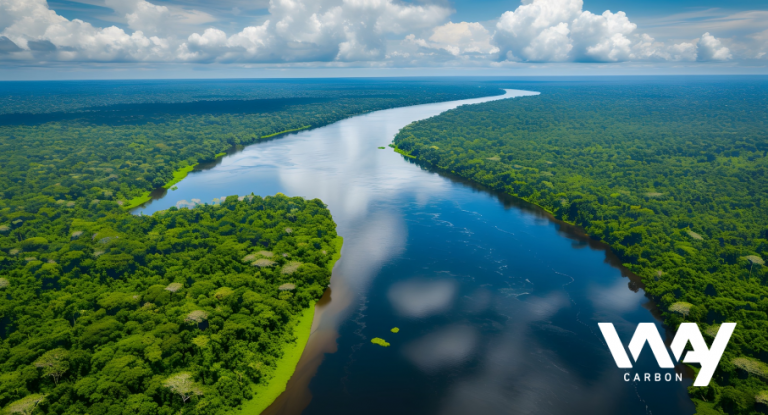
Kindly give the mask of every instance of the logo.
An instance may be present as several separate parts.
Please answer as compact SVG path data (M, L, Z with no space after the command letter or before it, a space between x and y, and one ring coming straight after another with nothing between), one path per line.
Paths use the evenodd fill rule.
M678 363L689 341L693 350L687 352L682 362L687 363L699 363L701 368L694 382L694 386L708 386L737 323L722 323L711 348L708 348L697 325L693 323L682 323L670 346L674 358ZM674 368L674 364L655 325L651 323L640 323L637 328L629 344L628 348L636 363L646 342L649 346L660 368L670 369ZM612 323L598 323L600 329L618 368L629 369L633 367L622 343ZM628 382L628 373L625 378ZM646 374L647 379L650 374Z

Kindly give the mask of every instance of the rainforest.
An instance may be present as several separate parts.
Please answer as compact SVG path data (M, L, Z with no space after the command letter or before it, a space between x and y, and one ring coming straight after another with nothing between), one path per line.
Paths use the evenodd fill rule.
M762 77L720 77L298 79L261 80L0 82L0 413L34 415L296 414L423 413L501 413L550 408L552 413L754 414L768 409L768 143L768 87ZM725 321L738 324L709 387L689 387L699 367L683 364L666 372L671 382L626 382L596 330L601 321L613 321L623 341L639 322L655 322L667 340L682 322L695 322L709 346ZM657 373L656 362L636 361L632 373Z
M328 209L321 200L282 195L225 195L210 201L191 200L182 210L175 207L150 215L132 215L129 210L149 200L153 189L170 189L197 165L218 159L231 149L291 132L324 125L353 115L393 107L503 93L496 87L471 83L365 81L330 81L282 82L192 81L0 83L0 376L0 406L9 413L92 414L219 414L238 409L275 376L279 359L296 341L295 326L312 324L300 319L325 292L342 243Z
M591 238L608 243L627 268L641 277L646 293L655 300L667 326L674 330L681 322L697 322L710 345L722 322L737 322L737 328L709 387L688 389L700 414L719 413L748 414L765 405L768 374L768 270L763 263L768 254L768 110L768 87L759 77L695 78L691 81L647 78L623 79L598 83L585 80L574 82L515 83L515 87L540 91L540 96L465 106L403 128L393 142L397 151L427 167L453 174L544 207L557 219L580 226Z

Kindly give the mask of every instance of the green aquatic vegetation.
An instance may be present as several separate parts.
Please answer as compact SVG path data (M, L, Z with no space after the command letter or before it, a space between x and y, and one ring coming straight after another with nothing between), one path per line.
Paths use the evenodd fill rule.
M768 120L768 86L761 81L743 79L724 83L656 84L642 82L627 84L520 84L515 87L539 90L542 95L461 107L405 127L396 136L393 145L423 165L457 175L540 206L558 219L582 227L590 236L608 244L625 266L641 277L646 291L660 307L665 324L673 330L684 321L695 322L711 331L722 322L738 323L721 362L742 358L752 362L768 362L768 269L749 258L764 258L768 253L768 204L764 195L768 184L768 142L764 131ZM768 388L766 379L740 379L733 364L722 364L713 378L712 406L720 409L723 389L748 397ZM553 173L549 176L537 172L543 170Z
M175 185L181 181L192 171L193 171L197 163L185 166L180 168L173 171L171 180L162 186L167 189L175 187Z
M331 243L332 251L333 253L329 261L326 266L327 270L332 273L334 267L336 263L340 258L343 244L343 236L337 236Z
M122 203L121 206L127 210L131 210L132 209L142 205L147 202L151 200L151 191L145 191L139 195L132 198L127 201Z
M394 147L394 151L404 156L412 159L416 159L416 156L412 155L405 151L401 149L396 147L395 149Z
M376 148L380 149L386 149L386 147L382 146L380 146Z
M302 130L311 128L311 126L310 125L306 125L298 128L285 130L278 132L262 136L261 137L262 139L271 138L279 135L288 133L293 132L300 131Z
M302 315L293 322L293 338L282 345L282 357L274 363L274 369L264 366L258 362L251 362L251 368L260 372L265 379L264 383L260 382L251 388L253 399L243 403L242 408L235 413L246 415L260 414L276 400L285 390L288 382L291 378L302 355L305 346L309 339L315 311L314 302L309 307L305 309Z
M393 333L397 333L401 330L397 327L395 327L390 330Z
M371 338L371 343L384 347L389 347L390 345L391 344L385 341L385 340L381 338L376 337L372 339Z

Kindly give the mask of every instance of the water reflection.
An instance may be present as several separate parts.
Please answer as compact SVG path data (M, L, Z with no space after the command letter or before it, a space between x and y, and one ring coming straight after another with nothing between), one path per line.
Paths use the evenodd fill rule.
M415 318L421 318L436 314L442 313L450 309L456 290L456 285L454 281L447 280L431 281L418 280L413 280L395 283L389 290L389 299L393 307L400 315Z
M467 361L475 350L479 340L478 329L472 326L464 325L453 325L434 331L419 339L404 346L403 351L406 357L422 371L432 374L444 369L448 369Z
M637 322L652 321L645 296L633 276L616 267L618 262L602 245L584 236L578 228L556 222L540 209L510 197L493 193L448 174L430 172L386 148L398 130L409 123L439 114L460 104L534 95L530 92L510 90L504 96L386 110L348 119L326 127L247 147L226 157L209 170L192 173L173 190L139 211L149 213L178 204L209 203L223 195L272 194L279 192L324 200L331 210L345 240L342 256L334 271L330 290L319 304L309 342L287 391L265 413L270 414L477 414L574 413L607 414L669 414L694 413L683 384L625 384L597 329L597 321L614 321L621 338L629 338ZM654 361L640 358L636 370L659 371ZM384 337L392 346L384 348L369 343L372 337ZM402 330L396 334L389 332L395 325Z

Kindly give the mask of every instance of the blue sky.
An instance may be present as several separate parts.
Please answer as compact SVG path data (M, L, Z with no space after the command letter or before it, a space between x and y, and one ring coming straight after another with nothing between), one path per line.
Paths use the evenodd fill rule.
M313 0L172 0L0 0L0 79L141 78L319 76L500 75L544 75L768 73L768 2L757 0L714 1L608 0Z

